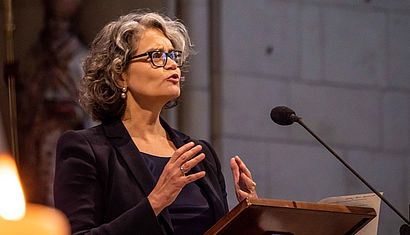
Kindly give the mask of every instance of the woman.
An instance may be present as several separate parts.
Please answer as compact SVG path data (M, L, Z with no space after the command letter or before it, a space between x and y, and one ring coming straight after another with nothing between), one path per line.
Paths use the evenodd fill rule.
M80 100L85 109L90 112L94 119L101 121L101 125L81 131L68 131L60 138L57 149L56 175L54 187L55 205L66 214L70 221L73 234L202 234L228 211L224 179L218 159L212 147L204 141L197 141L184 134L173 129L160 117L161 110L171 104L179 97L181 89L181 68L191 51L191 43L185 27L181 23L155 13L132 13L121 17L104 27L93 42L89 55L84 64L85 74L80 94ZM238 201L248 197L257 197L252 177L239 157L235 157L231 161Z

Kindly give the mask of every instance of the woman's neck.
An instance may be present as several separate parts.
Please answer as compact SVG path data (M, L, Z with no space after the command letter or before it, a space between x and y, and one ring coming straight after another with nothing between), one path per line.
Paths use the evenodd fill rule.
M124 115L122 121L124 124L133 141L141 152L144 152L152 155L159 156L163 156L167 157L171 156L176 149L175 145L172 142L168 137L166 131L162 126L159 118L161 110L158 105L155 109L153 104L149 106L151 108L142 108L138 105L130 105L130 103L127 103L127 107Z
M136 137L148 140L152 137L156 137L160 136L165 137L166 133L160 123L160 114L161 110L160 106L151 105L149 109L142 107L136 103L128 102L127 107L123 116L122 121L127 129L132 138Z

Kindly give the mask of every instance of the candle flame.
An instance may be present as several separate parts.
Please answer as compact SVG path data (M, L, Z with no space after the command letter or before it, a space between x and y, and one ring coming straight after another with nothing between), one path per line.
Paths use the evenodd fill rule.
M0 187L1 191L0 196L0 217L7 220L19 220L24 217L26 208L24 196L21 184L19 178L17 169L16 164L13 158L7 155L0 154Z

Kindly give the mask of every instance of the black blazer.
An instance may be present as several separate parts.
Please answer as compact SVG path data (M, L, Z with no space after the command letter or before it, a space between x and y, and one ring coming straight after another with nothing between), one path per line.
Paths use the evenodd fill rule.
M118 120L111 123L103 124L89 129L77 131L68 131L61 136L58 142L54 188L55 207L62 211L68 217L73 234L93 234L108 235L146 234L153 235L174 234L170 217L166 208L156 217L149 203L147 197L154 187L155 183L138 150L122 122ZM193 141L202 145L206 158L191 171L206 170L206 176L198 181L199 186L203 189L214 212L215 222L228 211L226 196L225 184L219 161L214 150L205 141L196 141L185 135L169 127L162 119L162 125L177 148L188 142Z

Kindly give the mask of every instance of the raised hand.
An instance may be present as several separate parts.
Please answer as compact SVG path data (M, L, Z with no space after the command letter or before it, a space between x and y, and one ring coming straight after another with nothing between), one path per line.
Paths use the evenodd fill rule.
M236 156L232 158L231 157L230 164L231 168L233 177L234 184L236 196L239 203L240 202L246 198L258 198L256 190L256 183L253 181L251 173L244 163L239 157L240 156Z
M205 171L201 171L193 174L187 175L185 174L205 158L205 155L202 153L196 156L202 149L202 145L196 145L192 142L184 145L175 151L164 168L155 187L149 195L148 199L156 215L157 215L166 207L173 203L184 186L205 176Z

